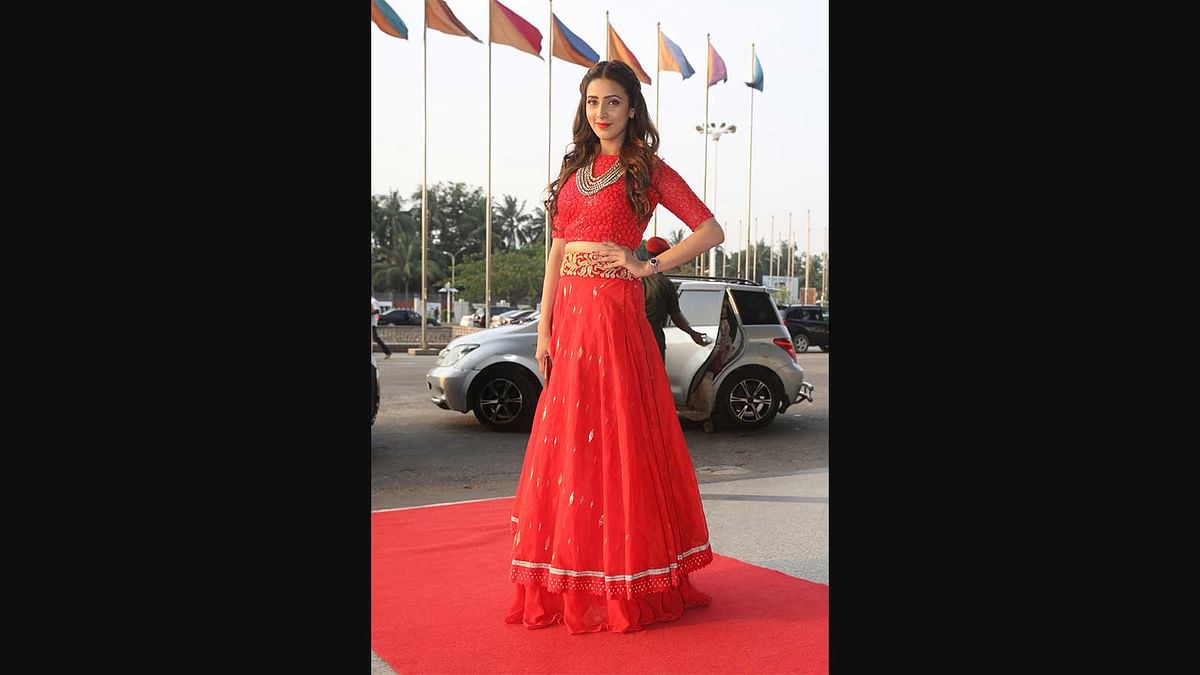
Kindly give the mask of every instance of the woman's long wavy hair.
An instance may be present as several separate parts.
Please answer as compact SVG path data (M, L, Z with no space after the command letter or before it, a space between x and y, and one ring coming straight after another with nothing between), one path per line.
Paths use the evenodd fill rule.
M573 125L573 145L564 156L559 176L547 187L548 197L544 203L547 217L553 219L557 212L557 197L568 176L581 167L590 164L600 152L599 138L589 125L586 112L586 94L589 83L596 79L608 79L620 85L628 96L634 115L627 124L619 158L626 168L624 182L627 199L631 209L640 221L648 218L652 211L648 195L655 158L659 144L659 135L649 115L639 81L630 66L618 61L601 61L589 70L580 84L580 98Z

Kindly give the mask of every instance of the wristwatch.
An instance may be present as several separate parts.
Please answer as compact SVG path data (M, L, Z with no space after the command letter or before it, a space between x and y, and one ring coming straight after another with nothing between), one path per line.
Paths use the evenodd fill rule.
M659 273L659 261L657 257L651 257L648 261L651 267L652 274Z

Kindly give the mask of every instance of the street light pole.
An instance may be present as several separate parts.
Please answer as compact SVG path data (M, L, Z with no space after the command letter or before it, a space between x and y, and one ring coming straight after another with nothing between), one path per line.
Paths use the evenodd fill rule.
M707 153L707 137L711 137L713 142L714 158L714 170L713 191L714 197L712 205L715 218L717 210L718 159L718 142L721 136L726 133L736 133L737 126L723 122L719 126L714 122L710 122L707 127L700 125L695 126L697 132L706 134L706 155ZM710 260L709 277L716 277L715 257L716 253L715 249L711 251ZM725 273L724 254L722 260L722 277ZM705 185L705 192L707 192L707 179ZM702 262L702 256L696 259Z

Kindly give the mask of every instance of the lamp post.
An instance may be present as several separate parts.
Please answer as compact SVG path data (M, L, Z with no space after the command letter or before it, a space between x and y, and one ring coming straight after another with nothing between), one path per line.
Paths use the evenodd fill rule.
M457 292L455 285L455 271L456 255L461 253L470 246L464 246L455 253L450 253L445 251L441 251L442 253L451 257L452 271L451 281L449 285L451 290L448 294L447 303L447 317L450 316L452 306L452 297L450 297L450 293Z
M731 134L736 132L737 128L736 125L711 122L707 129L702 125L696 125L695 129L699 133L705 134L711 138L713 142L714 152L714 159L713 166L714 170L713 189L714 187L713 211L716 212L717 196L718 154L717 150L718 146L717 142L723 134L727 133ZM710 262L710 277L716 277L715 260L715 250L714 248Z

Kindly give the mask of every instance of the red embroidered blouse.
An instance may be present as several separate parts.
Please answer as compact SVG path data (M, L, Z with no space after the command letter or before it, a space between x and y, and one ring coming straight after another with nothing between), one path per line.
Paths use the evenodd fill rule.
M631 249L638 248L652 213L639 223L628 203L623 177L615 183L590 196L581 195L576 185L576 177L574 173L568 176L557 197L557 212L552 223L552 236L567 241L611 241ZM712 213L678 174L661 159L657 159L652 176L648 197L652 208L660 203L680 219L693 232L700 223L712 217ZM595 160L592 171L593 176L600 176L612 166L618 156L601 154Z

